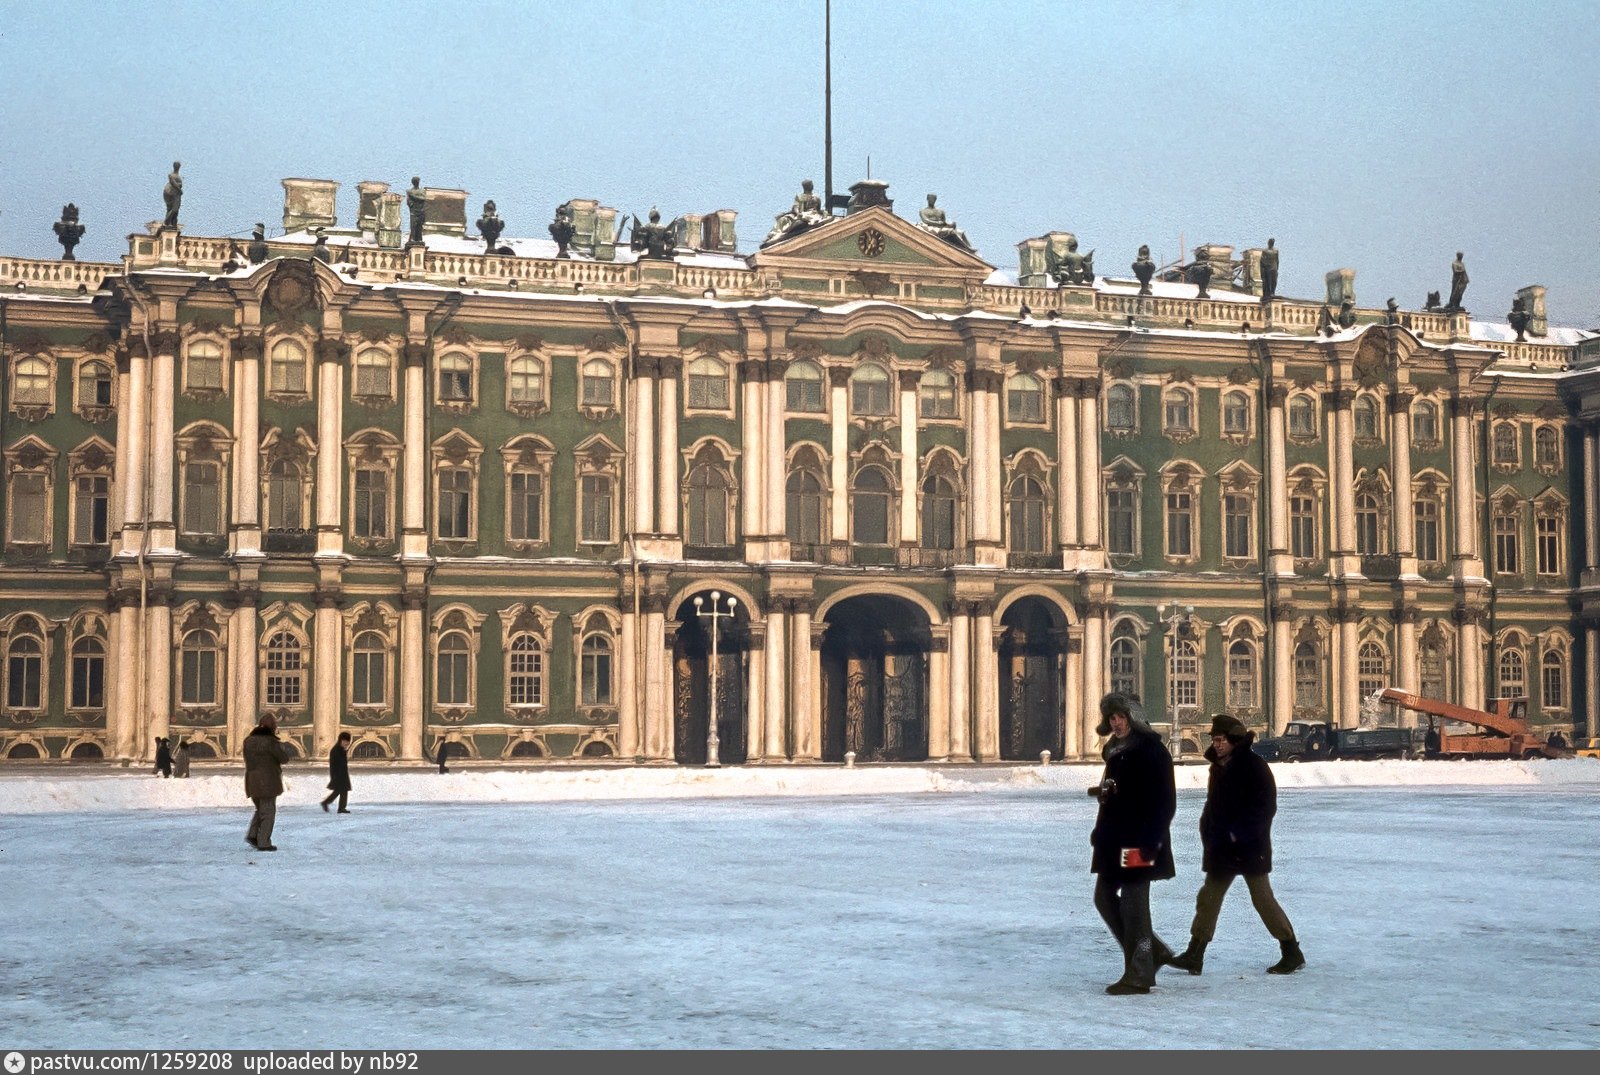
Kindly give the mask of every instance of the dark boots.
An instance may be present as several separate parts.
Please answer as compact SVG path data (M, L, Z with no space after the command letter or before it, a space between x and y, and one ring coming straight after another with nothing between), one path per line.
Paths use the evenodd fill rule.
M1268 974L1289 974L1304 966L1306 962L1297 940L1293 939L1280 942L1282 957L1279 962L1267 969Z
M1184 952L1169 959L1166 965L1185 970L1191 975L1197 976L1202 973L1204 953L1208 942L1191 939L1188 946Z

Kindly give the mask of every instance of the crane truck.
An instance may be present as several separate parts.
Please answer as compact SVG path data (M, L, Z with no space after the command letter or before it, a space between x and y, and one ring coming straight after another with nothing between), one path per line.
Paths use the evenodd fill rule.
M1378 697L1380 702L1428 716L1427 755L1432 757L1497 758L1517 758L1521 759L1564 756L1557 748L1551 747L1531 730L1526 717L1527 699L1523 697L1493 699L1491 711L1483 711L1428 698L1393 687L1382 689ZM1484 730L1476 733L1450 733L1443 728L1446 721L1470 724Z

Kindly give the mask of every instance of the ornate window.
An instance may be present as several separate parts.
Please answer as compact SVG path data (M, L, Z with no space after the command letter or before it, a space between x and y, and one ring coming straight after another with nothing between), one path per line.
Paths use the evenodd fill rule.
M1196 432L1194 417L1194 394L1186 388L1175 387L1168 389L1164 396L1164 431L1169 434L1192 434Z
M1251 431L1251 416L1250 399L1247 393L1235 390L1224 393L1222 404L1222 429L1224 434L1239 436L1247 436Z
M610 706L614 704L613 673L613 644L609 634L593 632L583 635L580 645L580 704L584 706ZM596 618L591 617L591 626Z
M892 479L886 471L875 465L862 466L856 473L851 491L852 539L856 545L884 546L892 544L892 527L894 500L894 487Z
M689 545L708 547L722 547L733 545L736 492L735 483L722 452L713 444L707 443L697 452L685 480L687 528L686 539Z
M472 647L466 635L459 631L449 631L440 636L436 652L434 685L436 705L442 707L466 707L471 701Z
M528 354L510 358L507 369L507 407L517 413L532 414L540 412L548 406L547 388L544 363L538 358Z
M356 352L354 364L353 395L356 399L373 400L391 399L393 395L393 367L390 352L378 347L365 347Z
M1558 469L1561 464L1561 442L1558 428L1552 425L1541 425L1536 428L1534 438L1534 460L1536 467Z
M871 362L859 367L851 377L851 414L862 416L886 416L892 413L893 397L890 374L882 367Z
M788 411L803 413L822 413L826 410L823 374L821 368L809 361L797 361L788 368L785 377L786 403Z
M958 417L958 403L956 378L946 370L929 370L922 375L919 386L919 413L921 417L931 419L952 419Z
M264 688L265 706L272 708L278 707L299 708L305 703L305 667L303 645L295 634L287 630L279 630L271 635L266 646Z
M270 350L268 368L268 394L276 396L303 397L307 395L309 353L301 343L292 339L284 339L274 343Z
M1169 476L1164 492L1164 555L1170 559L1194 559L1199 557L1198 495L1198 479L1186 468L1180 468Z
M1411 429L1413 442L1419 445L1435 445L1440 443L1438 410L1435 404L1429 401L1424 400L1416 402L1411 411Z
M1565 529L1565 509L1559 500L1539 500L1535 508L1536 570L1539 575L1558 576L1564 574L1563 536Z
M1546 648L1541 659L1541 709L1546 712L1563 710L1567 708L1566 672L1566 655L1562 650Z
M1359 646L1357 657L1358 695L1364 700L1384 689L1387 684L1387 655L1382 645L1374 641L1366 641Z
M1448 700L1447 687L1448 681L1444 643L1436 628L1424 632L1419 644L1419 689L1422 696L1440 700Z
M1494 569L1497 574L1517 574L1521 572L1520 541L1521 510L1514 498L1507 496L1497 501L1493 511Z
M110 511L113 459L109 444L94 438L68 455L73 491L70 524L73 544L80 546L106 545L110 538Z
M385 637L373 629L356 634L352 649L351 672L351 706L378 708L387 707L389 683L388 670L388 646Z
M1230 709L1253 709L1257 707L1257 692L1258 675L1255 645L1246 639L1237 639L1229 644L1227 658L1227 704Z
M1502 650L1499 661L1499 697L1508 698L1521 698L1527 695L1525 674L1526 664L1523 651L1509 644Z
M548 543L550 474L555 452L548 442L533 436L524 436L511 442L502 450L506 479L506 538L514 547L530 547Z
M619 479L617 469L621 455L603 438L595 436L577 449L578 521L578 542L584 545L610 545L615 543L618 526L618 509L616 491Z
M1320 554L1320 498L1314 484L1307 478L1293 488L1289 497L1289 511L1291 554L1295 560L1315 560Z
M1027 424L1041 424L1045 422L1045 396L1043 386L1039 379L1028 373L1016 373L1006 380L1007 416L1008 423Z
M1110 690L1132 696L1142 696L1142 666L1139 643L1125 625L1119 627L1110 647Z
M538 638L529 633L521 633L514 637L508 651L507 672L509 702L512 707L539 707L544 705L544 676L545 658L543 646Z
M940 454L922 483L922 548L936 550L954 550L957 545L960 494L953 467L948 463L948 457Z
M1230 491L1223 494L1224 557L1230 559L1246 559L1253 556L1252 539L1254 515L1253 497L1246 491Z
M179 532L187 537L205 539L218 538L225 533L227 470L230 446L226 431L209 423L188 427L176 439L180 477Z
M1198 707L1201 694L1201 671L1199 648L1193 640L1178 639L1174 648L1168 695L1168 710L1174 712L1181 709L1192 709Z
M1355 497L1356 551L1359 555L1372 556L1383 554L1383 544L1384 528L1382 524L1382 506L1378 496L1370 492L1362 492Z
M22 408L41 408L46 415L54 406L54 365L49 359L36 355L20 358L14 365L12 406L20 412Z
M1106 504L1105 515L1107 550L1111 556L1133 557L1139 555L1141 544L1141 473L1125 460L1119 460L1106 470L1103 479Z
M475 398L473 387L474 362L471 356L465 352L453 351L440 356L437 361L438 390L437 397L440 404L470 404Z
M1133 432L1136 428L1137 418L1136 392L1134 386L1124 383L1117 383L1109 386L1106 393L1106 425L1108 430L1114 432Z
M1315 439L1318 433L1315 401L1310 395L1299 394L1291 397L1288 407L1288 432L1291 437L1306 439Z
M1413 501L1414 550L1419 561L1430 563L1443 563L1440 533L1441 517L1441 503L1435 496L1420 496Z
M220 650L217 634L208 629L196 629L185 632L180 647L180 705L216 706L219 702L218 678Z
M828 497L820 456L812 449L805 448L795 454L786 482L786 534L792 545L817 546L829 541L827 521Z
M105 708L105 683L106 649L102 639L90 636L77 638L73 644L71 652L71 673L68 706L75 710L96 710Z
M482 449L476 442L459 430L453 430L435 442L434 461L435 537L441 541L469 542L477 540L477 484Z
M728 366L719 359L709 356L702 356L690 362L686 370L687 386L687 406L692 409L702 409L724 411L731 410Z
M53 543L53 499L57 454L41 441L31 436L5 451L8 516L6 531L6 545L49 549Z
M186 391L206 393L221 392L224 388L223 348L215 341L207 339L195 339L187 345L184 371L184 387Z
M44 635L36 620L29 617L21 617L12 625L7 648L5 705L9 712L42 710L45 703L45 654Z
M346 442L345 448L350 484L349 492L350 530L352 541L357 546L369 548L392 542L394 538L395 475L402 449L399 440L391 433L369 428L354 435Z
M615 372L612 364L601 358L593 358L583 364L581 374L581 407L590 410L607 411L615 409Z
M1322 661L1319 646L1311 641L1299 641L1293 650L1294 706L1298 709L1319 710L1323 708Z
M108 363L92 359L83 362L78 368L77 383L77 404L80 410L91 409L107 409L115 406L113 370Z
M302 467L298 461L280 457L269 464L267 479L267 530L301 530L305 528L305 497L308 490Z
M1014 478L1008 490L1007 505L1009 526L1007 533L1009 549L1014 552L1041 553L1047 551L1049 540L1048 496L1041 478L1035 474L1023 473Z
M1492 431L1492 462L1498 466L1516 466L1520 461L1519 425L1511 421L1499 421L1494 423Z
M1357 440L1372 442L1380 439L1379 411L1377 403L1372 397L1365 395L1358 395L1353 402L1352 408L1354 429L1354 434Z

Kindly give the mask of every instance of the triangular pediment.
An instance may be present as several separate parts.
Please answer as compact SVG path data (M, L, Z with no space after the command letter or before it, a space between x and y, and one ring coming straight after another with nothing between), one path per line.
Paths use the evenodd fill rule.
M938 276L987 277L994 269L980 258L900 218L887 208L875 207L846 216L835 218L764 247L754 255L755 266L831 268L836 271L926 272Z

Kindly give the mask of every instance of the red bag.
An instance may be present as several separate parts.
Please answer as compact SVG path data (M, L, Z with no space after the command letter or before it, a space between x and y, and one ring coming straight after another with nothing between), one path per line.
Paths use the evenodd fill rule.
M1152 867L1156 864L1144 854L1141 848L1125 848L1121 850L1120 865L1125 868L1145 868Z

